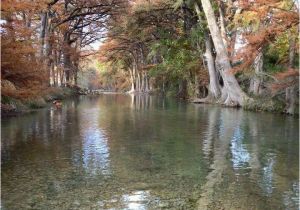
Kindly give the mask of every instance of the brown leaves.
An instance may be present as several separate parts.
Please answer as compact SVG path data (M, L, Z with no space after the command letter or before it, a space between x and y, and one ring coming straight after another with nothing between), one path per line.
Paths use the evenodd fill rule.
M276 80L277 79L279 80L277 81L271 85L271 88L273 92L275 92L286 88L289 87L295 86L299 84L299 70L297 69L289 68L289 69L283 72L277 73L275 76Z
M297 9L287 4L283 4L283 1L275 0L258 0L254 1L239 1L239 6L243 7L243 12L252 11L256 12L256 16L259 17L261 23L259 29L256 31L250 28L244 30L243 36L247 42L247 45L236 55L232 57L232 61L243 61L231 71L235 73L244 69L252 65L259 51L260 51L270 44L275 42L277 37L286 32L298 26L299 22L298 14Z

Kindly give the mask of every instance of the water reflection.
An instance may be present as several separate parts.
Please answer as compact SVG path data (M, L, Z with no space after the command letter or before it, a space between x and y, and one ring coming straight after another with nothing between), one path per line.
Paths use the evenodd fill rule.
M270 115L268 119L264 118L254 118L256 113L251 113L240 110L235 110L223 109L216 112L212 107L208 114L208 125L203 140L203 145L202 149L205 157L211 160L211 165L212 171L206 176L207 182L202 187L202 195L198 202L200 209L213 209L217 208L230 209L239 209L247 207L247 209L265 209L268 205L268 209L295 209L299 205L298 201L294 200L296 192L291 189L289 181L291 173L287 176L282 176L282 166L287 165L286 158L291 159L291 153L299 157L297 150L293 150L284 142L294 138L294 144L298 144L297 140L298 132L291 127L286 126L290 123L290 118L284 119L285 123L285 131L283 134L281 130L268 130L272 128L280 128L280 122L273 119L280 116ZM294 165L294 177L296 180L299 176L298 167ZM289 151L284 154L278 151L282 150ZM286 194L290 195L289 199L286 198ZM197 109L204 109L201 105ZM294 159L294 163L298 163L298 160ZM217 193L214 189L220 189ZM216 199L221 203L215 203ZM272 127L266 127L267 124ZM290 204L288 208L286 203ZM230 170L231 166L233 170Z
M217 106L195 105L164 98L147 96L104 95L97 97L87 97L66 101L62 109L57 110L50 107L30 115L17 118L5 119L2 122L1 156L2 160L2 209L157 209L161 208L172 209L195 209L197 204L202 209L298 209L299 185L298 120L278 115L253 113L234 109L224 109Z
M273 168L275 163L275 159L274 154L269 153L268 155L267 153L267 159L266 166L263 167L262 170L263 173L261 186L263 191L267 196L271 196L274 187L273 186Z
M247 167L250 159L250 155L246 148L245 147L244 143L243 145L244 134L243 130L239 127L238 127L236 128L235 128L231 142L231 150L233 166L234 169L245 168Z
M143 210L148 209L147 206L147 205L149 202L150 192L148 191L136 191L129 194L127 194L123 195L122 200L123 198L123 203L127 206L126 209L135 210Z
M108 141L103 129L102 129L98 122L98 118L100 113L98 107L93 109L86 110L80 114L80 135L83 139L82 140L82 149L83 165L86 170L90 173L96 174L99 170L101 174L108 175L111 173L110 168L110 160L109 149L107 141Z

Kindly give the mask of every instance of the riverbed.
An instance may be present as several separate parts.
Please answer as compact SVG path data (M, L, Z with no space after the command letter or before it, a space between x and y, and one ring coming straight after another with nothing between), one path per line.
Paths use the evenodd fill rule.
M1 136L1 209L213 209L299 209L299 124L296 118L278 114L249 112L241 109L225 108L213 105L191 104L173 99L154 96L139 96L115 94L105 94L98 96L83 96L64 101L61 109L50 106L33 113L22 116L2 119Z

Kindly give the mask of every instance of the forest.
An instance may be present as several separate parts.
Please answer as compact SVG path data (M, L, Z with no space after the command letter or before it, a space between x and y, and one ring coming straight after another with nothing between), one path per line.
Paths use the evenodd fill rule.
M91 70L86 63L96 63L89 81L95 87L136 94L149 94L156 93L175 96L182 99L188 99L196 103L216 103L228 106L240 106L246 109L284 112L290 114L298 113L299 77L299 8L298 1L288 0L225 1L217 0L129 0L58 0L28 1L6 0L2 2L1 33L1 76L1 87L2 108L10 104L12 100L28 101L29 99L44 98L50 92L58 92L57 88L66 87L73 89L80 89L80 74ZM98 49L91 48L92 43L100 43Z
M236 210L270 209L299 210L299 60L299 0L1 0L1 189L0 208L5 210L16 209L95 209L162 210L167 209Z

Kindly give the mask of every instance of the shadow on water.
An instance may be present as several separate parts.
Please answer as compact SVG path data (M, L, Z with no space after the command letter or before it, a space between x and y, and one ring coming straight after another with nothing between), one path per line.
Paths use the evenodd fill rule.
M190 104L166 98L142 95L121 95L115 94L96 97L81 97L64 102L62 109L48 108L29 115L2 120L1 152L2 166L2 200L1 204L3 209L107 209L156 209L160 208L207 209L298 209L299 184L298 163L298 121L289 117L263 113L255 113L234 109L226 109L215 106Z

